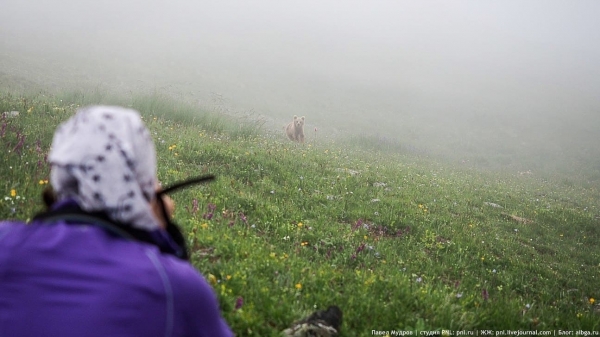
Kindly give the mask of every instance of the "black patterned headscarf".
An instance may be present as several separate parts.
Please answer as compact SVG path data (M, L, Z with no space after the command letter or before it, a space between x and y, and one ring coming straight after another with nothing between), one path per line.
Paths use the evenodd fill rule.
M120 107L108 106L89 106L81 109L65 123L61 124L55 133L49 157L51 168L51 183L59 200L67 198L73 198L83 210L91 212L96 211L104 211L112 220L130 225L138 229L151 231L159 228L158 221L151 211L149 202L155 197L156 177L156 157L155 148L149 132L142 121L137 111Z

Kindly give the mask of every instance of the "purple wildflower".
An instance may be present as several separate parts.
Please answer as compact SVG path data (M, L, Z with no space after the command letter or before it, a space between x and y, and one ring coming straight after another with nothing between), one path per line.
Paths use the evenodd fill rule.
M357 254L364 250L366 245L367 244L363 243L357 248L356 252Z
M210 213L211 211L211 213L214 212L216 209L216 205L212 203L209 203L207 206L207 207Z
M485 302L486 301L489 299L489 295L487 290L485 288L483 289L482 290L482 296Z
M193 199L192 202L192 213L195 214L198 212L199 206L198 201L197 199Z
M13 150L13 152L15 152L19 154L19 155L21 154L21 150L24 144L25 136L26 135L21 135L20 138L18 134L17 136L19 139L18 143L16 145Z
M244 213L240 211L238 215L239 215L241 221L245 223L246 225L247 223L247 218Z
M235 306L235 310L239 310L243 305L244 302L243 297L239 296L236 300Z
M358 219L355 224L352 228L352 230L356 230L362 226L363 225L363 221L362 219Z

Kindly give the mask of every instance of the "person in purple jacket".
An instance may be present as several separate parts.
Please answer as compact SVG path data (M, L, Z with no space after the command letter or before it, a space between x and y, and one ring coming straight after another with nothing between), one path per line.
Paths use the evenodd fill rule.
M156 175L156 153L150 134L136 111L118 107L94 106L81 109L55 132L49 157L51 168L50 180L54 193L48 211L38 215L28 224L11 221L0 222L0 337L75 336L145 336L205 336L209 337L234 336L222 317L214 291L202 276L187 260L185 241L169 217L173 209L172 201L156 192L159 185Z

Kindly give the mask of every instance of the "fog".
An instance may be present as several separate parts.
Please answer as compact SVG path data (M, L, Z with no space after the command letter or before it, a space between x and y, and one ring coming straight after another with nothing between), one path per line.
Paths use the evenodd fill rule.
M8 84L33 82L56 88L75 88L99 86L117 91L158 90L200 103L216 102L234 111L249 111L269 118L268 128L276 130L296 115L306 115L309 142L316 126L320 137L368 136L385 144L396 143L407 150L480 166L501 167L517 170L567 169L583 165L596 171L596 179L600 179L600 19L600 1L560 1L546 0L508 1L193 1L74 0L36 1L0 0L0 80Z

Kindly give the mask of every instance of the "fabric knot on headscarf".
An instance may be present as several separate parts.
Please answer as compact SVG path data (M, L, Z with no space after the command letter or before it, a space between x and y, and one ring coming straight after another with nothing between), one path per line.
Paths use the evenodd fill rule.
M158 222L151 210L149 202L155 197L156 177L156 157L155 148L149 132L137 111L120 107L108 106L93 106L80 109L76 114L58 128L54 135L49 157L51 168L50 180L59 200L66 198L73 198L84 211L102 211L115 221L141 229L150 231L159 228Z

